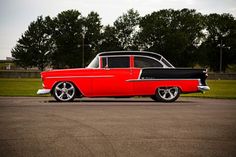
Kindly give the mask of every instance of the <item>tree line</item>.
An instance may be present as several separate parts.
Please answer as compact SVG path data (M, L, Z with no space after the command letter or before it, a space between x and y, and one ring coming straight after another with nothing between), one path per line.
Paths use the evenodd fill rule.
M16 64L24 68L31 67L37 67L41 70L48 66L55 68L68 68L81 67L90 62L97 53L105 51L130 50L142 50L155 52L161 54L171 62L175 67L192 67L196 65L209 67L213 71L225 71L228 66L236 64L236 19L230 14L215 14L204 15L192 9L184 9L180 10L166 9L157 11L141 17L137 10L130 9L125 13L114 21L113 25L102 26L101 19L98 13L92 11L86 17L82 16L80 12L76 10L69 10L61 12L55 17L45 17L39 16L35 21L31 22L28 28L17 42L16 46L11 51L12 55L15 59Z

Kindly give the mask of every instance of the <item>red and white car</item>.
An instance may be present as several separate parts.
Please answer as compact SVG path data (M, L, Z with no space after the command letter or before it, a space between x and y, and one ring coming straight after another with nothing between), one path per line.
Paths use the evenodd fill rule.
M37 94L46 94L51 93L57 101L71 101L76 97L121 97L144 96L150 96L154 101L173 102L179 97L180 93L189 93L202 92L210 89L206 84L207 70L205 69L176 68L167 61L164 57L159 54L151 52L127 51L119 51L117 52L107 52L99 53L86 68L81 68L57 70L45 71L41 73L43 84L43 89L38 90Z

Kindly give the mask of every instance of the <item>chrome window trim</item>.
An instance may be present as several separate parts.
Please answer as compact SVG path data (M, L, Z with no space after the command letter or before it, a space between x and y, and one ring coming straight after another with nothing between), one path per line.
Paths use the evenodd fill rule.
M163 65L163 67L158 67L161 68L174 68L174 66L167 60L162 56L158 54L152 53L153 54L158 55L162 58L159 60L153 57L144 55L133 55L125 54L125 51L124 54L120 55L110 55L98 56L101 58L105 58L106 56L106 61L108 64L108 57L128 57L130 58L132 56L143 57L155 60L156 61ZM165 63L163 63L162 59L165 59L172 67L167 66ZM144 67L147 68L157 68L155 67ZM103 68L102 65L99 66L102 68ZM150 53L152 52L147 52ZM98 63L101 64L100 62Z
M175 68L169 61L162 56L160 60L160 61L164 62L161 60L165 60L170 66L171 64L171 67L167 66L169 68Z
M155 58L149 56L139 55L132 55L135 57L142 57L152 59L156 61L161 64L162 64L163 67L157 67L160 68L166 68L167 66L162 62L160 62L162 61ZM154 68L152 67L144 67L147 68ZM134 57L134 61L135 63L135 59ZM138 68L140 67L136 67L134 68ZM155 68L156 68L156 67L155 66Z
M122 56L124 53L124 56L126 52L129 52L136 53L134 52L143 53L146 54L144 53L155 55L160 57L161 59L163 56L157 53L152 52L148 51L104 51L106 52L101 52L97 55L102 55L106 56L107 53L123 53ZM136 54L131 54L134 55ZM114 54L113 56L115 56ZM145 54L144 56L146 56Z
M138 79L142 78L141 77L141 76L143 69L141 69L139 74Z
M115 68L111 68L107 67L107 68L106 67L102 67L102 65L100 65L101 69L120 69L124 69L131 68L130 63L130 59L131 55L108 55L106 56L99 56L101 59L106 58L106 62L108 66L109 64L108 57L128 57L129 59L129 67L125 67ZM100 61L99 64L101 64Z

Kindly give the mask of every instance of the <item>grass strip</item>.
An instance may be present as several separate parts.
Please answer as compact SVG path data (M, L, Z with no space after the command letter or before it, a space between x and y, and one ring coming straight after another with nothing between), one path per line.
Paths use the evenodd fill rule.
M29 78L25 79L0 78L0 86L1 84L0 92L0 96L37 96L36 91L37 93L37 90L42 88L42 84L41 79L33 79ZM182 94L182 96L191 97L198 97L227 99L236 99L236 80L208 80L207 82L211 90L202 94L203 93L186 94Z
M204 93L198 93L188 94L184 94L181 96L196 97L211 98L228 99L236 99L236 80L208 80L207 83L211 90Z
M36 92L37 92L38 89L42 88L42 84L41 79L34 79L30 78L25 79L11 78L0 78L0 82L1 86L0 91L0 96L37 96Z

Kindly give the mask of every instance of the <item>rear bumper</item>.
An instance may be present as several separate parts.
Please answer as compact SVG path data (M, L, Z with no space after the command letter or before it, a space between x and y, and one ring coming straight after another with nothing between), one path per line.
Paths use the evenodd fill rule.
M202 92L207 91L211 90L210 89L210 87L208 86L198 86L198 90Z
M37 92L38 95L49 94L51 90L49 89L39 89Z

